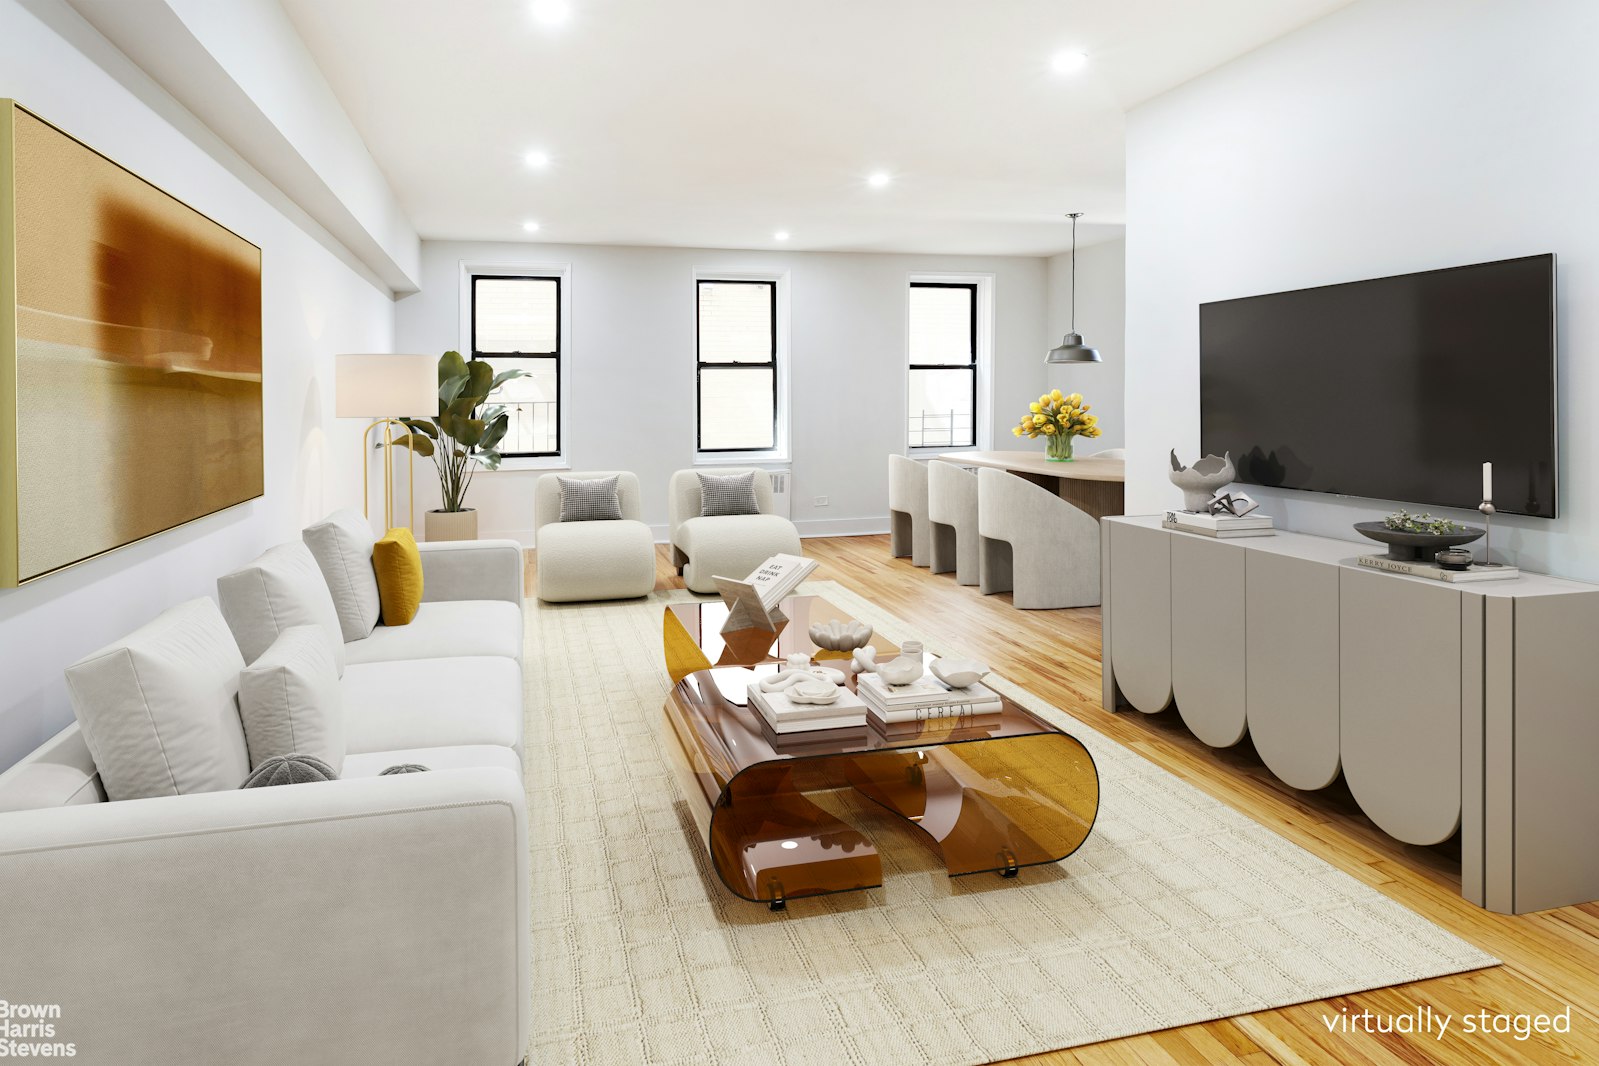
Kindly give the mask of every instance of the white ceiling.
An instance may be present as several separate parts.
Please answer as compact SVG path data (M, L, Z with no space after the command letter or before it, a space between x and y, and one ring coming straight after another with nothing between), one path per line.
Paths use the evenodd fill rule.
M552 30L532 18L530 0L281 0L422 236L436 238L723 247L1042 255L1066 249L1065 211L1083 211L1080 244L1115 235L1123 219L1123 116L1125 109L1346 4L1349 0L570 0L571 20ZM1050 58L1062 49L1089 53L1087 69L1065 77L1051 72ZM548 151L552 165L533 172L521 160L530 148ZM864 176L880 168L895 177L888 189L869 189ZM793 234L783 246L772 239L778 228ZM536 236L523 231L528 218L541 224Z

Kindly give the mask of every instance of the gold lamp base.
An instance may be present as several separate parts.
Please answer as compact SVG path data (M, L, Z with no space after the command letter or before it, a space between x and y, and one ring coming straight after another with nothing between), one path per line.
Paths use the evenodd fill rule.
M383 473L385 530L395 528L393 490L393 457L394 438L393 427L398 426L409 432L401 421L391 418L374 420L363 432L361 445L362 455L363 514L369 518L369 438L373 430L381 426L383 430L382 442L384 461ZM404 526L414 531L415 485L414 462L408 462L408 473L409 503Z

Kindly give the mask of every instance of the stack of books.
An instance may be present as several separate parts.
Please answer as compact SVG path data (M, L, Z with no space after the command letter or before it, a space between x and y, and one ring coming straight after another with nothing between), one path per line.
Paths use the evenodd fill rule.
M748 705L755 709L773 732L780 735L800 732L856 728L865 725L868 707L860 698L846 689L841 691L836 701L829 704L794 703L789 698L786 690L763 692L757 682L747 688Z
M1274 535L1273 520L1269 515L1248 514L1243 516L1223 514L1218 515L1184 511L1167 511L1162 524L1164 528L1193 533L1223 539Z
M887 684L875 673L864 673L857 678L857 693L863 699L871 717L879 724L893 725L951 718L958 718L999 713L1003 707L1000 697L992 690L979 683L960 689L952 689L931 675L926 675L912 684L895 686Z

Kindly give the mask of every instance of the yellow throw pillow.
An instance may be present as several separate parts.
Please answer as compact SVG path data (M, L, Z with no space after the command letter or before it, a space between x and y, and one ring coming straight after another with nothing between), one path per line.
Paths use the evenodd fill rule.
M394 528L373 545L373 564L379 589L383 625L400 626L412 622L419 608L423 593L423 573L419 550L412 532L405 528Z

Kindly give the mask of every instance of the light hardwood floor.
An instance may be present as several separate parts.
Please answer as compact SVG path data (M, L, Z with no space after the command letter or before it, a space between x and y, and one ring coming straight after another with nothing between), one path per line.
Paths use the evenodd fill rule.
M1014 610L1007 595L989 596L889 557L886 536L806 540L805 553L821 562L816 578L836 580L908 622L960 635L961 651L981 656L999 673L1243 813L1504 961L1499 967L1056 1052L1016 1061L1042 1066L1198 1066L1202 1064L1317 1066L1324 1064L1505 1064L1599 1063L1599 904L1512 917L1486 912L1460 899L1458 853L1402 845L1386 837L1361 815L1340 782L1318 794L1295 791L1272 777L1246 742L1229 750L1211 750L1191 736L1172 710L1151 717L1131 710L1112 715L1100 709L1100 613L1095 609L1038 612ZM1426 1006L1455 1018L1446 1036L1330 1033L1323 1019L1345 1010L1390 1016ZM1466 1013L1556 1014L1571 1006L1571 1034L1533 1034L1529 1040L1460 1033ZM658 551L658 588L682 587L661 547ZM528 590L533 590L534 563L529 559Z

